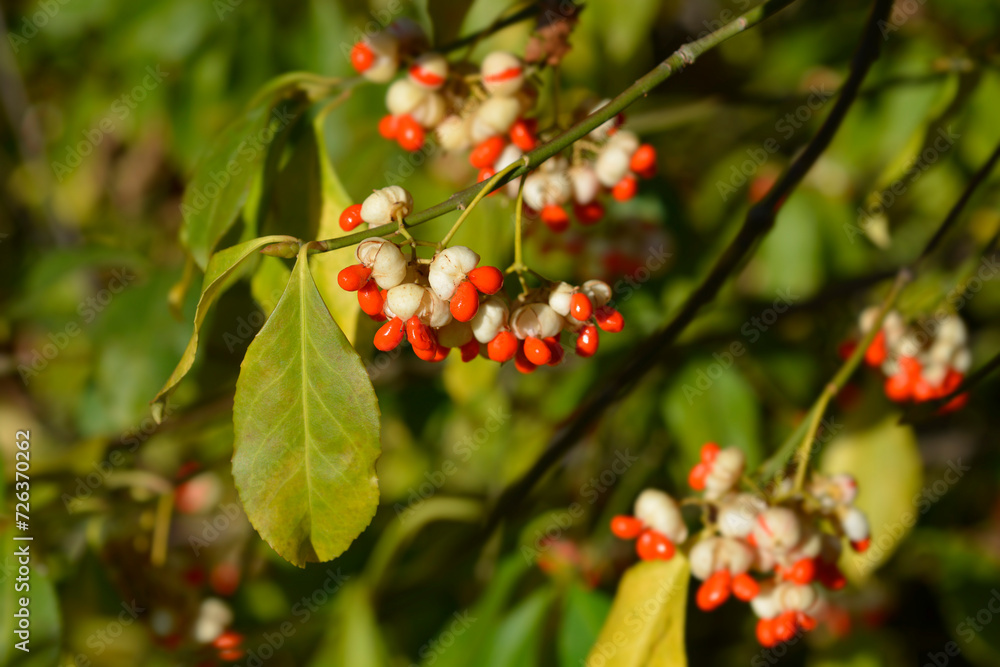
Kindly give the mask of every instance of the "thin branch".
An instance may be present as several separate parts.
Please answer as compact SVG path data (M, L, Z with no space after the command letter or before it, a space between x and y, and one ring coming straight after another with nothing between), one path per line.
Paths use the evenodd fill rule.
M533 487L545 474L597 421L605 409L631 391L646 374L668 354L677 338L693 320L702 307L711 301L757 242L773 227L777 213L791 191L799 183L831 141L857 95L863 80L879 53L882 39L877 23L887 17L893 0L876 0L851 65L851 71L832 110L812 140L763 199L749 210L743 225L702 282L689 296L679 311L665 327L642 343L617 376L582 405L571 420L555 434L548 447L527 473L511 485L501 494L487 522L486 531L491 532L502 518L521 504ZM757 9L767 9L769 2Z
M607 104L548 142L526 154L526 163L506 175L491 187L492 191L531 171L621 112L672 76L682 71L704 53L769 17L795 0L768 0L726 25L702 38L683 46ZM459 208L466 207L487 184L479 183L452 195L445 201L411 215L406 221L408 228L416 227ZM391 236L397 232L395 225L376 228L321 241L323 252L353 245L373 236ZM802 173L795 181L801 180Z
M466 46L473 45L484 38L522 21L537 16L541 10L541 6L537 1L532 3L507 17L495 21L482 30L458 39L434 50L440 53L446 53L460 49Z

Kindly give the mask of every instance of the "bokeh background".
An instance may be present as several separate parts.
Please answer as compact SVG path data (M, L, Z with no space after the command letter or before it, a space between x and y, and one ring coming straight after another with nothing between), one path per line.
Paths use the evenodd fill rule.
M408 16L431 28L438 45L488 25L507 5L491 2L181 0L5 2L0 149L0 417L4 471L0 665L212 665L215 653L191 638L199 623L229 614L249 649L270 665L581 665L633 554L606 527L649 484L683 495L687 471L706 440L742 447L755 465L777 448L839 365L838 344L857 335L856 316L886 291L885 277L915 255L1000 138L1000 4L994 0L899 1L878 62L834 143L787 203L774 230L739 274L688 330L668 360L607 414L490 540L478 541L477 529L490 502L536 460L554 430L683 300L760 194L815 131L844 75L867 11L866 2L800 2L707 55L630 110L628 124L659 149L660 171L629 204L614 204L605 223L559 236L531 228L526 251L530 266L556 280L632 279L615 290L627 329L603 340L599 355L527 376L483 361L430 367L407 353L380 356L371 347L372 324L358 324L357 347L372 374L382 409L381 508L370 528L336 562L296 569L272 552L243 518L230 475L232 394L242 355L272 304L282 260L257 265L222 298L203 331L199 360L160 428L150 419L149 402L169 375L189 337L196 294L175 289L186 269L179 237L181 193L202 152L270 78L292 71L348 76L346 52L366 25ZM877 375L862 370L830 411L835 424L819 465L856 473L879 551L873 567L847 569L853 585L835 598L840 612L780 658L786 665L922 665L953 640L961 651L947 665L1000 664L1000 620L988 604L1000 595L1000 527L997 382L982 383L963 412L902 427ZM377 136L385 88L365 85L322 120L319 149L281 166L263 227L314 237L324 221L315 175L323 152L354 199L398 176L424 209L475 178L461 158L435 153L414 170L398 148ZM563 105L614 95L682 44L738 16L746 2L589 0L560 73ZM965 288L960 314L970 326L974 369L1000 349L1000 280L965 281L996 253L1000 175L992 176L900 304L906 314L929 313ZM13 567L11 531L14 432L31 430L32 653L25 657L12 650ZM708 616L689 605L687 643L691 664L762 664L748 608L732 603ZM488 200L456 238L502 266L511 260L511 204ZM522 23L486 40L471 53L474 60L492 48L522 50L530 27ZM420 228L424 238L440 238L454 216ZM297 129L290 141L316 144L309 127ZM878 215L872 196L895 184ZM957 462L966 468L955 483L942 481ZM574 501L586 511L562 525ZM726 357L737 341L746 353Z

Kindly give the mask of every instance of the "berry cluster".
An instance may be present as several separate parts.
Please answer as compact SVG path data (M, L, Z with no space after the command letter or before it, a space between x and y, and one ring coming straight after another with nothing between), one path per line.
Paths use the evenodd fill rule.
M558 364L565 355L559 338L564 330L575 336L578 356L591 357L598 347L598 329L616 333L624 328L623 316L610 305L612 290L605 282L590 280L579 286L556 282L521 294L514 309L501 292L505 278L497 267L479 266L480 256L463 245L439 250L430 260L418 259L413 252L408 260L398 245L378 236L361 241L356 250L357 264L346 267L338 274L338 283L344 290L357 292L361 309L374 320L386 322L375 335L374 346L384 352L396 348L406 337L417 356L428 361L443 361L451 348L459 348L465 362L481 354L500 363L514 359L518 370L531 373L537 366ZM398 185L375 191L362 204L349 207L342 216L342 223L355 226L363 221L377 226L400 220L412 211L412 197Z
M533 69L511 52L493 51L484 58L477 73L468 71L465 63L450 63L442 54L425 50L427 42L418 26L406 21L393 24L385 31L355 43L350 60L357 71L374 82L389 83L403 64L408 73L391 84L386 93L386 107L390 113L379 121L379 133L409 151L420 150L431 131L442 148L449 151L469 151L469 163L478 170L479 182L517 161L543 139L562 131L557 126L540 132L537 118L527 117L537 104L538 92L532 81ZM656 151L650 144L640 144L636 134L618 129L624 119L620 115L592 131L574 151L571 159L556 156L526 178L524 185L524 201L530 217L539 216L550 229L559 233L568 227L570 218L565 206L571 202L576 219L584 226L598 222L605 212L597 196L607 190L618 201L630 200L638 190L637 177L650 178L656 171ZM579 117L587 116L607 102L584 104L579 110ZM505 190L510 197L517 196L516 182Z
M865 353L865 362L870 366L880 368L886 376L885 393L894 402L921 402L945 397L959 387L971 363L971 354L967 345L967 332L964 322L955 314L934 320L914 321L908 325L898 311L891 311L884 318L882 326ZM878 315L878 307L871 307L863 311L859 319L859 327L863 336L870 331ZM968 394L961 394L946 404L941 412L948 412L960 409L967 403ZM853 349L849 345L844 352Z
M828 604L821 589L838 590L847 583L837 564L845 537L853 549L863 553L870 543L867 517L852 504L858 492L854 479L848 475L825 476L814 474L802 493L793 492L791 480L783 480L772 500L738 490L745 468L745 456L739 448L722 449L713 442L702 447L701 460L690 472L689 483L695 490L704 492L702 498L690 498L686 504L701 505L705 529L699 532L688 554L692 574L703 582L696 593L696 603L704 612L716 609L731 596L749 603L758 617L757 636L762 645L770 647L793 638L799 630L812 630ZM636 539L636 552L643 560L670 559L689 534L679 504L663 491L647 489L636 498L633 516L615 516L611 524L612 533L623 539Z

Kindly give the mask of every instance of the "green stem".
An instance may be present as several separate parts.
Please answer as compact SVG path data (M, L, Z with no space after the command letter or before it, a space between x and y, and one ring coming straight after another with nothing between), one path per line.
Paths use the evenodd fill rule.
M505 174L504 178L493 184L479 183L452 195L443 202L413 214L407 220L409 228L415 227L469 204L480 192L489 188L495 190L513 179L526 174L615 116L668 79L682 71L704 53L762 21L791 4L795 0L768 0L715 31L693 42L686 44L630 86L604 106L546 143L526 154L524 165ZM323 241L327 251L354 245L371 236L390 236L396 232L392 227L358 232ZM804 171L795 177L795 183L804 176Z
M493 188L505 175L519 166L519 161L516 161L494 174L487 182L485 186L476 195L468 206L463 211L450 230L440 242L440 247L446 247L452 238L475 207Z

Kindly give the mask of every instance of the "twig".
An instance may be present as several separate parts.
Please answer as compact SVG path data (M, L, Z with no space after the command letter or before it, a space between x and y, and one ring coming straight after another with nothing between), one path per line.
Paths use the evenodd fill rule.
M486 186L479 191L468 206L463 211L450 230L442 239L439 244L442 248L446 247L455 234L472 211L477 205L507 173L517 168L519 161L515 161L495 174L487 181Z
M750 210L740 230L716 261L710 272L667 325L644 342L613 380L602 384L603 388L583 404L568 423L555 434L548 447L527 473L508 487L497 501L487 523L486 532L492 531L504 515L516 509L540 479L586 432L598 419L605 409L628 393L658 362L668 355L673 343L694 319L701 308L713 299L731 274L736 270L755 243L772 228L778 211L790 192L802 179L828 145L842 122L858 92L863 79L878 55L882 38L877 24L887 17L892 5L892 0L876 0L851 65L851 71L836 103L816 135L764 198ZM766 3L755 10L762 13L755 18L759 20L789 3ZM746 14L735 23L745 23Z

